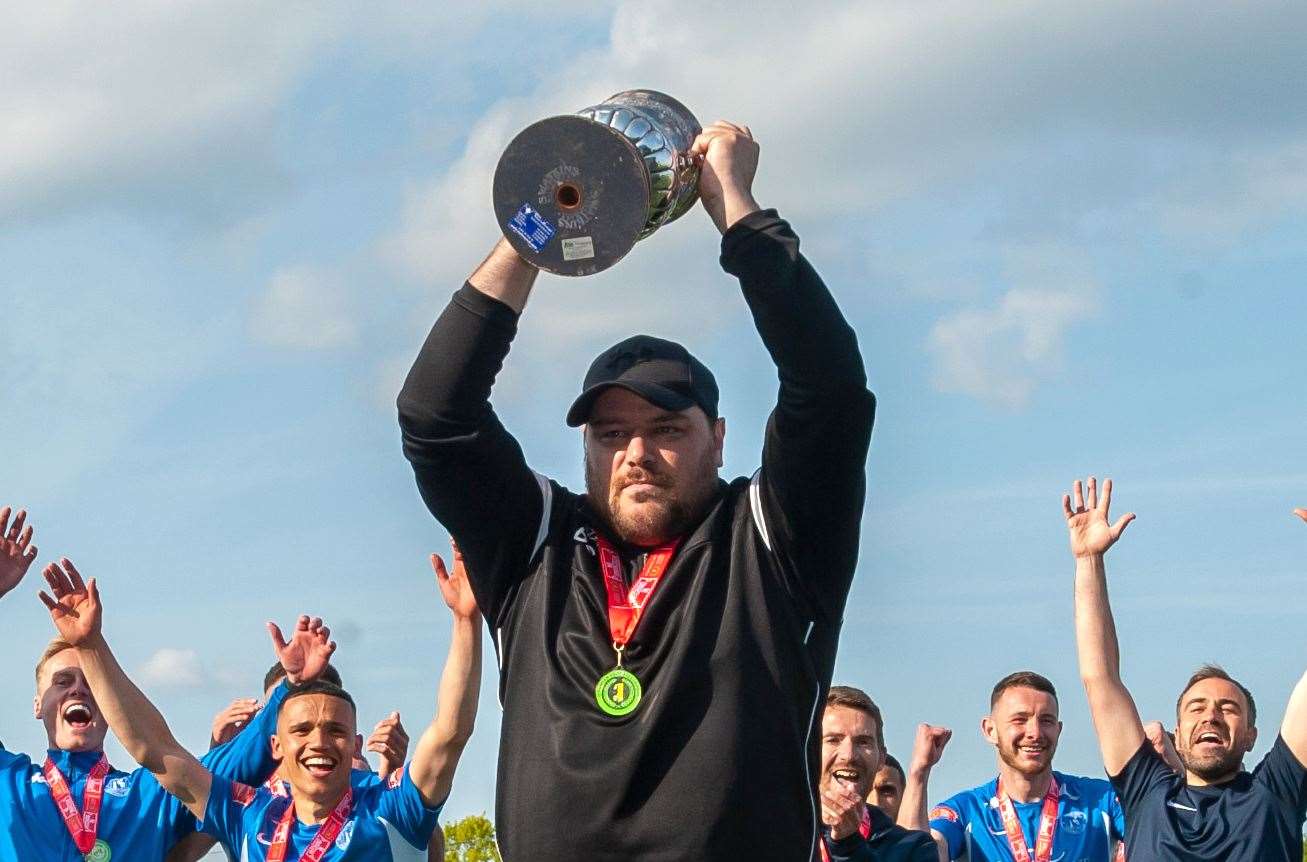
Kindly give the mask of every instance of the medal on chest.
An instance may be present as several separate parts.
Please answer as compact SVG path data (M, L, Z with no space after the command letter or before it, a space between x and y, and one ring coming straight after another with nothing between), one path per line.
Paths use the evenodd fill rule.
M1050 783L1041 807L1041 814L1036 832L1036 844L1033 855L1026 841L1013 803L1003 788L1001 778L998 783L996 796L1001 819L1014 862L1047 862L1051 859L1053 842L1057 824L1060 790L1056 777L1050 777Z
M88 774L84 790L84 810L79 811L66 779L51 759L47 757L42 770L49 790L66 828L83 858L95 862L108 862L112 855L109 845L102 839L98 838L99 815L103 794L105 778L111 768L104 754Z
M638 677L629 669L622 666L623 654L642 617L644 610L664 575L677 546L675 541L648 552L642 570L628 589L626 585L621 558L611 544L603 536L597 536L598 555L607 598L607 614L615 657L615 666L600 677L595 688L595 700L601 711L611 716L626 716L637 708L643 696L643 687Z

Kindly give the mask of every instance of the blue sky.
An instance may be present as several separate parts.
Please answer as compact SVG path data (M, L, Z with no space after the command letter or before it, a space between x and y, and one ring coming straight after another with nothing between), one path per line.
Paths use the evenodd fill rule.
M414 11L405 4L127 3L104 7L31 3L0 34L0 361L6 383L0 418L0 502L29 508L44 562L65 554L102 581L111 643L189 745L202 745L211 715L235 696L254 694L271 656L261 623L307 611L327 617L340 640L339 665L369 724L397 707L414 733L428 721L450 628L424 558L447 538L422 507L400 450L392 400L434 315L495 240L489 182L497 154L520 127L638 85L667 90L707 121L721 116L749 124L763 147L756 196L791 219L858 332L879 403L860 567L849 603L836 680L866 688L885 709L889 748L905 759L919 719L956 729L931 793L936 798L992 776L992 754L976 730L994 680L1019 667L1044 671L1061 687L1066 728L1057 764L1063 771L1102 774L1074 666L1069 560L1058 498L1077 475L1112 475L1120 508L1140 515L1108 561L1127 681L1146 716L1169 719L1178 686L1196 663L1217 659L1253 688L1264 716L1261 755L1307 658L1299 628L1307 530L1289 511L1307 503L1307 396L1302 363L1307 257L1307 93L1300 83L1307 10L1286 1L1184 9L1165 3L761 3L746 18L722 5L496 3ZM716 267L717 234L699 209L639 245L617 268L585 280L541 278L494 401L538 470L580 486L580 439L562 420L591 356L636 328L684 341L719 374L731 476L754 470L775 379L733 283ZM31 665L52 630L30 583L4 600L0 735L9 749L37 752L45 740L30 712ZM498 718L490 650L480 720L447 809L451 816L492 809Z

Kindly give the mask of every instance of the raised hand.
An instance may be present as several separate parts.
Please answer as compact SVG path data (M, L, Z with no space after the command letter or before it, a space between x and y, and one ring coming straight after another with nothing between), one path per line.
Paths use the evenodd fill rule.
M700 160L699 194L705 209L716 226L723 233L742 216L760 209L752 195L752 185L759 159L759 145L753 140L750 128L719 120L705 128L692 144L689 153Z
M948 728L921 723L917 727L910 764L909 772L922 771L927 771L934 767L940 760L946 746L951 739L952 731Z
M49 564L42 573L50 588L52 595L42 590L39 596L48 609L61 638L73 646L89 644L99 636L101 629L101 614L102 608L95 579L85 583L74 565L66 558L61 558L60 563Z
M267 625L277 657L286 673L288 682L295 685L315 679L323 672L336 648L336 643L329 640L330 631L319 618L301 614L288 642L284 637L281 630L274 622L269 621Z
M233 739L262 708L258 701L252 698L237 698L215 716L211 726L210 748L226 743Z
M396 770L402 766L407 756L410 739L400 720L399 711L395 711L378 723L369 737L365 747L367 751L375 752L380 755L380 763L377 774L383 782Z
M1090 476L1087 481L1088 491L1087 505L1080 480L1076 480L1073 487L1074 507L1072 495L1063 495L1062 502L1069 532L1070 544L1073 555L1078 558L1099 557L1117 541L1129 523L1135 519L1134 513L1124 514L1113 523L1109 523L1109 512L1112 490L1112 479L1105 479L1101 501L1098 496L1096 479Z
M437 554L431 554L430 561L437 578L437 582L444 601L456 617L471 619L479 617L479 611L474 594L467 579L463 556L457 545L451 542L451 547L454 563L453 572L447 571L443 559Z
M37 547L30 544L33 532L31 526L24 526L26 511L20 509L10 525L11 508L5 505L0 511L0 597L12 590L23 578L37 556Z

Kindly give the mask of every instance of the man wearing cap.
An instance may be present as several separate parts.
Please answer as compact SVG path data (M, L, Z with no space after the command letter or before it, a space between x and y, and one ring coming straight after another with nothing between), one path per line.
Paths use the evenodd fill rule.
M699 195L722 237L721 264L736 278L780 377L779 401L768 423L759 472L727 483L718 478L725 432L714 376L681 345L644 335L627 338L595 359L567 419L583 429L587 494L579 495L529 470L520 447L493 413L488 399L537 273L502 240L453 298L432 329L398 399L404 447L426 504L463 547L473 589L497 642L503 714L496 809L498 843L506 861L539 860L806 860L817 852L821 704L829 687L843 609L855 567L865 488L864 466L874 410L855 336L815 271L799 253L799 239L774 210L761 210L750 192L759 151L747 128L716 122L693 143L702 161Z

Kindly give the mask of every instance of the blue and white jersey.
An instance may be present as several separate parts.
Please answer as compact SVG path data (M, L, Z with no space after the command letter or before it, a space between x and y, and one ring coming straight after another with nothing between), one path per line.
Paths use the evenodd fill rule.
M1050 862L1112 862L1115 846L1125 835L1124 815L1109 781L1054 773L1060 789L1057 820ZM986 784L957 794L934 806L930 812L930 828L947 838L950 859L966 859L970 862L1012 862L1013 857L1003 824L997 799L997 782L997 777ZM1024 804L1014 800L1014 807L1028 846L1033 854L1044 800Z
M426 862L428 844L437 825L438 816L443 805L427 807L405 768L385 782L351 782L354 794L350 815L323 862ZM214 775L202 831L217 838L234 858L244 862L265 862L272 835L291 802L289 797L275 795L265 787L253 788ZM320 829L320 825L306 825L295 819L292 823L286 854L287 859L299 859Z
M172 845L195 829L195 819L175 798L168 794L148 770L140 769L128 773L112 769L105 778L97 836L108 844L112 857L119 860L162 860ZM44 758L34 763L30 757L0 750L0 862L15 860L40 860L44 862L83 862L50 793L42 769ZM229 742L211 750L200 760L216 775L255 782L275 769L268 740L275 730L276 717L287 690L283 682L244 731ZM69 752L51 749L47 754L65 777L79 810L83 810L86 779L100 759L101 752Z

